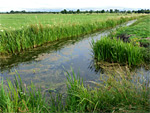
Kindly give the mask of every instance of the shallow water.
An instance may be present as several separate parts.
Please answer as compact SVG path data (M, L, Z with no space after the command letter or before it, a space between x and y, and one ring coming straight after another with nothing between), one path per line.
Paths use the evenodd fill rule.
M7 78L12 78L15 74L16 76L15 69L19 73L23 81L27 84L31 82L31 80L37 86L39 86L43 88L49 88L59 90L63 90L65 87L66 76L65 70L66 70L71 73L71 68L69 67L72 67L76 73L80 73L80 76L86 81L97 81L99 78L102 71L98 71L97 73L92 65L93 56L92 58L91 46L90 44L92 40L98 40L105 36L106 36L113 30L120 26L117 26L116 28L96 33L82 37L68 39L64 39L59 41L54 42L51 44L44 45L35 49L27 51L26 53L23 53L19 55L14 55L9 58L0 58L0 77ZM132 21L131 21L121 25L122 26L129 25L130 25L136 21L134 20ZM144 72L148 72L145 69Z

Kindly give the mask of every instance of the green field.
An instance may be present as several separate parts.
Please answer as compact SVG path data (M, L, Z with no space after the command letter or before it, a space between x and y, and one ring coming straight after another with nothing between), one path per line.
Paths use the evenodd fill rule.
M0 30L1 28L0 37L1 38L0 45L0 52L1 54L18 53L25 50L30 48L34 48L43 44L54 41L64 38L76 37L80 36L94 32L105 29L110 28L122 23L136 18L140 16L141 15L133 14L128 15L118 14L94 14L88 15L90 14L68 15L64 15L60 14L56 15L48 14L27 14L10 15L4 14L0 16Z
M124 16L125 17L131 16L129 13L128 15L122 14L68 14L70 15L66 14L0 14L0 30L8 29L11 30L22 29L22 27L27 27L28 25L35 24L39 24L39 23L43 25L47 25L64 26L68 26L76 24L83 24L92 23L97 21L98 22L104 21L108 19L117 18ZM136 16L136 14L131 15L134 16Z

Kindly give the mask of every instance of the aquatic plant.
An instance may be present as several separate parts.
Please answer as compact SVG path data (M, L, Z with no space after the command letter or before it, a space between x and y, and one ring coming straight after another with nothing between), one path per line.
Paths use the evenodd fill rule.
M98 61L103 61L101 60L111 62L125 63L123 64L127 63L129 66L133 65L137 65L142 63L143 61L143 55L140 47L136 46L132 45L134 44L128 43L124 43L122 40L118 39L115 38L111 39L109 37L106 37L102 38L102 39L95 42L93 40L92 45L92 50L94 57Z

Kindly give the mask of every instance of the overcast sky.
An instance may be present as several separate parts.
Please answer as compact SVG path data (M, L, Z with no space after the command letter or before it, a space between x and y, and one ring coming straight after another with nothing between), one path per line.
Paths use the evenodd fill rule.
M47 9L66 8L97 8L114 7L133 8L139 8L150 9L150 0L0 0L0 11L20 10L27 9L36 9L43 8Z

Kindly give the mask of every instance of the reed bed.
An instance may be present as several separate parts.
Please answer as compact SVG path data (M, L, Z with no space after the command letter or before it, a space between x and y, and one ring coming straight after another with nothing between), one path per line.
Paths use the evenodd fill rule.
M118 62L116 63L128 64L129 66L134 65L132 66L136 65L135 66L140 64L143 63L143 58L142 49L138 46L134 46L133 44L129 43L124 43L122 40L114 38L112 39L108 37L104 37L103 39L99 40L96 42L93 41L92 44L92 51L94 56L97 60L98 61L106 61L115 63Z
M105 20L98 22L100 21L94 21L90 23L85 23L81 24L77 23L65 25L58 25L60 24L52 25L46 25L46 26L39 23L40 24L34 24L19 30L7 30L0 33L0 52L1 54L18 53L24 50L37 47L50 42L64 38L75 37L81 36L87 34L100 30L113 27L124 22L137 18L137 16L129 17L122 17L114 19L115 18L108 19L104 21Z

